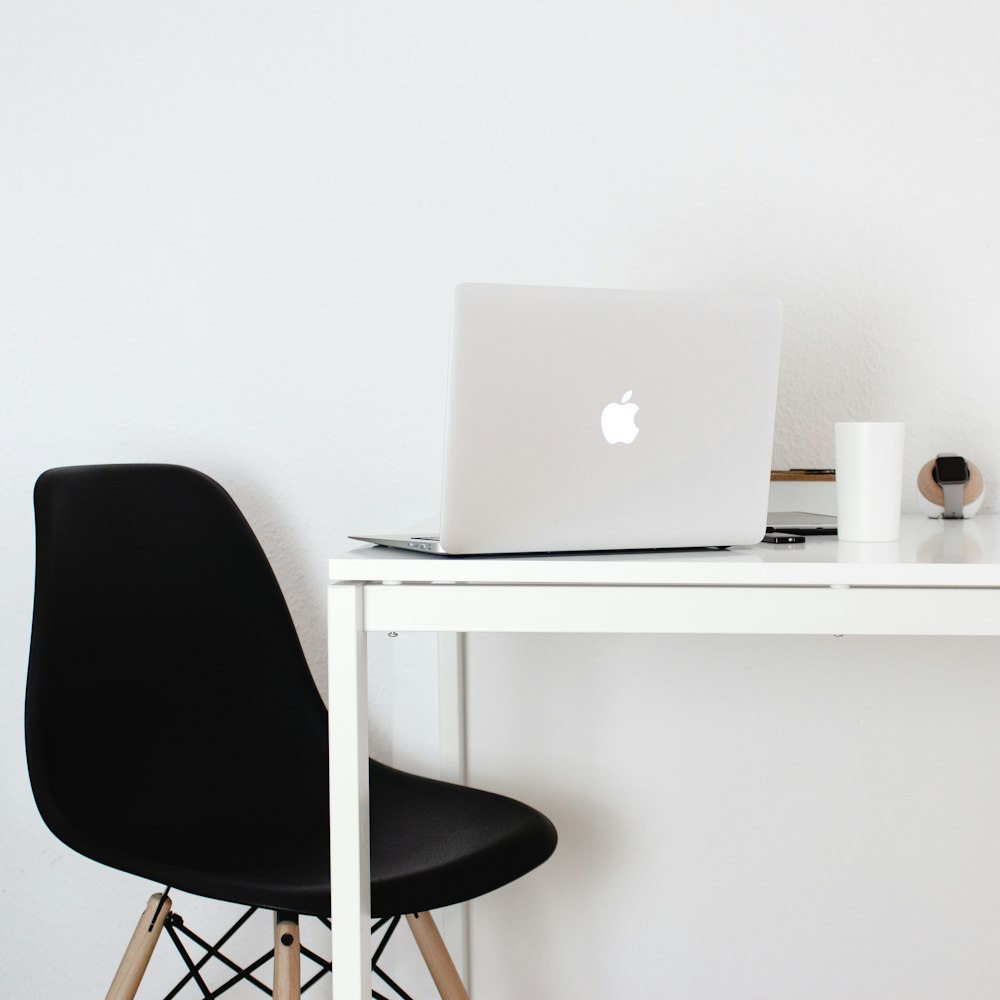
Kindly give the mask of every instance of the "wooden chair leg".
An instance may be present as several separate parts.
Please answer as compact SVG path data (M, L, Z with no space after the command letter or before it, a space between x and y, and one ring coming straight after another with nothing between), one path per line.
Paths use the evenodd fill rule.
M273 1000L300 1000L301 992L301 976L300 967L301 959L298 914L281 911L274 914L274 969Z
M425 912L414 914L407 914L407 921L442 1000L469 1000L469 996L461 980L430 913Z
M171 899L155 892L150 898L133 934L107 995L107 1000L133 1000L138 989L159 936L171 908Z

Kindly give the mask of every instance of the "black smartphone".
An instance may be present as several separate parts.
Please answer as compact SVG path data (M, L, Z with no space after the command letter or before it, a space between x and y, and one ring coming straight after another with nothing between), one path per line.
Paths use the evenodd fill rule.
M762 542L766 542L781 545L789 545L805 542L805 537L801 535L790 534L782 532L770 531L763 537Z

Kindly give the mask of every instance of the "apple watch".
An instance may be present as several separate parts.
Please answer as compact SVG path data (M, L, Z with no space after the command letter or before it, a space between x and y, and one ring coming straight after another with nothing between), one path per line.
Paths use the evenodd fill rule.
M931 475L934 481L942 487L944 500L943 519L960 519L964 517L964 492L971 475L968 463L962 456L952 453L942 453L937 455Z

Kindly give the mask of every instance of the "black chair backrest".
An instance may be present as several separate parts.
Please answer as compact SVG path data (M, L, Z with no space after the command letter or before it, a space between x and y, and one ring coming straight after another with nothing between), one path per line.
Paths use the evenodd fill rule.
M128 867L127 855L142 851L149 838L222 828L236 817L253 814L276 829L289 820L278 804L284 798L295 807L297 821L326 823L327 713L307 667L291 617L266 557L236 505L218 484L192 469L165 465L109 465L53 469L40 476L35 489L37 544L36 589L26 698L25 735L31 784L41 815L54 833L75 850L117 867Z

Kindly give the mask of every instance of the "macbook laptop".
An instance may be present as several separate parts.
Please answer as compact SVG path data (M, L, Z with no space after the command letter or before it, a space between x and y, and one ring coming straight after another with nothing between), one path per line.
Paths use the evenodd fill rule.
M782 302L772 297L463 283L454 294L439 535L353 535L358 540L445 555L500 554L729 546L758 543L765 533L782 321Z

